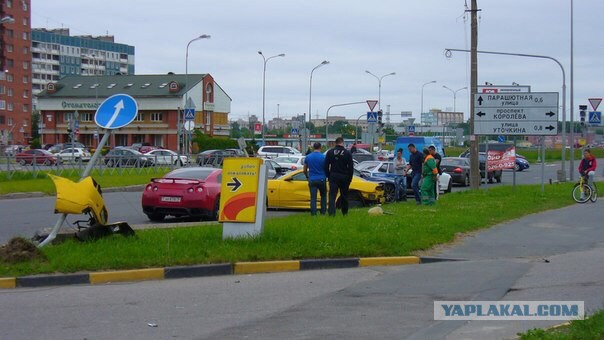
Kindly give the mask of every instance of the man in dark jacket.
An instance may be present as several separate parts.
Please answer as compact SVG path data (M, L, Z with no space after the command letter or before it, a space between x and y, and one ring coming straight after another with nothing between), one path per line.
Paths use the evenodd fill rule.
M348 191L353 175L353 163L352 154L344 148L344 142L342 137L338 137L335 141L336 146L328 151L325 160L325 173L329 181L329 197L328 212L329 216L335 216L336 212L336 197L339 191L342 211L343 215L347 215L349 206L348 197Z

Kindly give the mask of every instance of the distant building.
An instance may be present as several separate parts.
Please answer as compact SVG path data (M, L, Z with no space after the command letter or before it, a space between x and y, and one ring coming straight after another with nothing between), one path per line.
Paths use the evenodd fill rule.
M0 2L0 144L27 144L30 137L32 107L31 102L32 95L31 90L31 34L30 23L31 17L30 0L5 0Z
M194 128L209 136L228 137L230 133L228 118L231 107L231 99L209 74L194 74L184 75L169 74L165 75L140 75L98 76L92 77L73 75L67 76L56 82L49 83L46 89L38 95L40 114L45 126L42 132L42 143L63 143L70 140L69 128L77 135L77 140L90 147L98 145L99 135L103 133L94 123L94 113L101 102L109 96L120 93L129 94L138 101L139 114L131 124L115 131L109 146L127 146L136 143L148 143L174 150L180 149L177 137L179 126L182 132L183 112L186 98L190 97L195 108ZM76 116L79 123L74 123Z
M44 90L47 83L54 81L58 81L61 77L69 75L99 75L134 74L135 68L134 58L135 54L134 46L114 42L114 36L70 36L70 29L55 29L33 28L32 33L32 88L34 95Z

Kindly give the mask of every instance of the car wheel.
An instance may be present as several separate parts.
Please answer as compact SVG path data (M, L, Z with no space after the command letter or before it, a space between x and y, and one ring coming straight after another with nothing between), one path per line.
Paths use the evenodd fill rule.
M470 186L470 179L469 175L466 175L464 181L464 186L466 187Z
M497 182L497 183L501 183L502 181L502 176L500 173L499 175L495 177L495 178Z
M183 162L181 160L177 160L173 163L177 166L181 166L181 167L183 166Z
M447 189L444 191L447 193L451 193L452 189L452 179L450 179L448 183Z
M393 186L395 185L385 185L384 191L385 201L387 203L395 202L396 200L396 188Z
M19 161L19 163L21 166L25 166L27 164L25 160L23 159Z
M115 162L111 159L106 162L106 163L108 167L114 167Z
M166 215L154 213L148 213L150 214L146 214L149 219L150 220L154 222L160 222L164 220L165 216Z
M348 196L349 202L349 208L354 208L366 206L366 204L362 197L360 193L356 191L350 191ZM337 202L336 206L341 209L341 205L340 202Z

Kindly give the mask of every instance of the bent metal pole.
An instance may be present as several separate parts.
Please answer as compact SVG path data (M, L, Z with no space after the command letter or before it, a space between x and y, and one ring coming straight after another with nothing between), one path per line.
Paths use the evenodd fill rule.
M112 134L112 130L108 129L105 133L93 155L87 165L80 179L81 180L88 177L97 161L102 154L102 150L105 145L109 139L110 135ZM54 240L58 232L65 221L67 214L63 213L59 218L50 233L45 240L41 242L38 246L39 248L43 247Z

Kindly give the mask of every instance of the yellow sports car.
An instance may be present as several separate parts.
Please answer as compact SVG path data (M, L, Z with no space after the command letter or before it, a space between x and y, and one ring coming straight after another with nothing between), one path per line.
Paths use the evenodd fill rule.
M309 211L310 207L310 194L307 179L302 170L298 170L289 173L277 179L268 180L267 194L268 198L268 208L304 209ZM356 176L354 176L349 188L349 198L351 207L358 206L364 206L372 204L381 203L384 201L384 190L383 183L374 182L370 182ZM321 201L318 200L318 206Z

